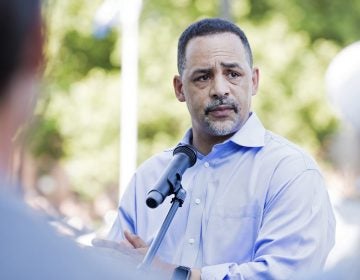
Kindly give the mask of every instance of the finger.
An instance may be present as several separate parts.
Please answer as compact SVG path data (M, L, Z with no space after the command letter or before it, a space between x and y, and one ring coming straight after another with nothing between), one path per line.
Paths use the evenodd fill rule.
M125 239L126 238L134 248L141 248L148 247L146 243L138 236L133 234L126 230L124 232Z
M123 240L122 240L118 243L124 247L134 249L133 245L127 240L125 239Z
M131 257L135 257L142 254L140 253L142 252L138 252L128 241L124 240L120 242L117 242L103 239L95 238L92 241L92 245L98 249L111 250L112 252L109 251L110 254L115 254L115 252L121 253L121 254L130 256Z

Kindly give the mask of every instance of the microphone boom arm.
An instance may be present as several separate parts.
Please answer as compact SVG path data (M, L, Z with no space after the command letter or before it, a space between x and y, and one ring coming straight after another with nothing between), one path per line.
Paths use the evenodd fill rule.
M186 169L194 165L197 159L196 152L192 146L188 145L180 145L175 148L173 153L174 159L167 167L164 173L167 176L161 176L159 180L155 185L155 187L147 194L146 204L151 208L155 208L162 203L167 196L174 194L169 211L164 221L155 238L152 242L142 262L138 267L138 269L147 269L151 264L162 241L179 207L181 207L185 200L186 196L186 191L181 184L182 175Z
M166 217L160 229L155 238L152 242L142 262L138 267L138 269L143 270L149 268L154 258L163 239L173 219L179 207L181 207L186 197L186 190L182 188L181 184L179 180L175 187L177 191L171 202L172 204Z

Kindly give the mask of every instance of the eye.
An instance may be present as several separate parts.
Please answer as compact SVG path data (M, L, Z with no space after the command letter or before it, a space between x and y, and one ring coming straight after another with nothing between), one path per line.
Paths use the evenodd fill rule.
M229 71L228 73L228 77L232 79L233 79L237 78L241 76L238 72L233 71Z
M194 78L195 83L196 82L201 81L199 82L203 81L206 81L210 79L210 75L208 74L204 74L206 75L201 75L201 76Z

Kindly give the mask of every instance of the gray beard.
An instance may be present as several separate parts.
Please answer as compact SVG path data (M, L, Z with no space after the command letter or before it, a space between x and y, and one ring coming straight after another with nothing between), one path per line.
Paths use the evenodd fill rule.
M232 120L228 120L223 122L217 122L211 121L208 119L206 119L205 122L206 122L209 134L216 136L225 136L234 133L240 129L240 125L236 123L236 122Z
M225 136L233 133L240 129L240 124L238 123L238 119L233 120L219 121L211 121L208 117L209 112L213 109L220 105L228 105L232 106L235 113L238 113L239 110L234 100L224 97L214 100L210 103L209 103L205 109L205 122L207 125L208 132L210 135L217 136Z

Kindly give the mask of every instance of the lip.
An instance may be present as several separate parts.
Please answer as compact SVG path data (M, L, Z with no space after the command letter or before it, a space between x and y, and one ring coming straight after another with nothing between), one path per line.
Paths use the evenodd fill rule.
M217 106L208 111L208 114L210 114L215 117L220 118L228 117L229 114L235 111L233 106L229 105L221 105Z

